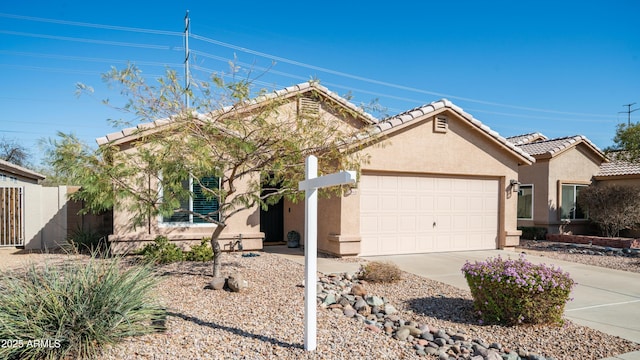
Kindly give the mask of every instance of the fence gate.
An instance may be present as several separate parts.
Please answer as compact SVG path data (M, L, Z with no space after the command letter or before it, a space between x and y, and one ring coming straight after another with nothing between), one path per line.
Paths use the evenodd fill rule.
M24 214L23 187L0 187L0 247L5 246L24 246Z

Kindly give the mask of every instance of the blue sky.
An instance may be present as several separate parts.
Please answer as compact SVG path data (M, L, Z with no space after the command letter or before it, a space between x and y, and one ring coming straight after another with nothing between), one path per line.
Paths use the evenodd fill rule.
M616 125L627 121L624 104L638 102L631 109L640 108L640 29L637 25L640 1L366 1L280 2L154 1L151 7L145 1L106 1L2 1L0 14L0 137L19 140L38 157L37 139L55 136L57 131L72 132L93 145L96 138L114 131L105 119L122 116L99 102L104 98L118 98L118 94L104 86L99 75L130 60L150 76L162 74L167 65L182 74L184 15L190 10L193 77L205 79L208 71L228 71L228 61L234 58L246 69L272 68L259 79L263 87L281 88L315 78L339 95L352 94L354 104L368 103L375 98L391 115L446 97L503 136L539 131L551 138L583 134L601 148L611 145ZM74 96L77 81L95 87L95 98ZM640 111L631 114L632 120L640 120Z

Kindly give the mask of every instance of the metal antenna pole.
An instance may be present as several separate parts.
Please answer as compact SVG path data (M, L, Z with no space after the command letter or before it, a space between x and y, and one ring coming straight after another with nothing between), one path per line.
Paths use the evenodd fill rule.
M640 110L640 108L637 108L632 110L631 107L632 106L636 104L637 103L632 103L628 104L622 105L628 107L628 110L626 111L618 112L621 113L627 113L628 117L628 126L630 126L630 117L631 113L636 111L639 110Z
M189 59L190 55L189 48L189 30L190 26L189 11L187 10L185 17L185 37L184 35L185 43L185 58L184 62L185 66L185 104L186 108L190 108L190 98L189 94L190 86L190 80Z

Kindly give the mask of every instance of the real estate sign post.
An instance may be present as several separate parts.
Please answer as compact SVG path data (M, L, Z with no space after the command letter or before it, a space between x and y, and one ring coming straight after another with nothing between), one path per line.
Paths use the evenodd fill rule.
M304 344L305 350L312 351L316 350L317 340L317 311L316 307L317 287L317 189L321 188L346 184L355 184L356 180L356 171L344 171L320 177L317 176L318 159L312 155L307 158L305 163L306 171L305 181L299 182L299 190L304 190L306 195L305 210L305 235L304 239L305 253L305 321Z

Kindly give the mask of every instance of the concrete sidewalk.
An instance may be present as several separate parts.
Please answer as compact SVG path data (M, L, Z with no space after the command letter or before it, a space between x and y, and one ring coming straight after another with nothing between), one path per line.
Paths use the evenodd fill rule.
M531 255L525 257L531 262L552 265L570 273L573 279L578 283L572 293L573 300L566 305L565 317L576 323L635 342L640 344L640 274L586 265ZM362 258L370 261L374 260L394 262L404 271L445 283L465 290L469 289L461 270L465 262L483 261L490 257L517 258L520 253L500 250L455 252L369 257ZM355 272L359 269L360 263L339 261L329 258L318 258L318 271L325 273ZM265 251L279 254L304 265L304 252L299 248L291 249L279 247L265 247ZM634 352L609 359L640 360L640 352Z

